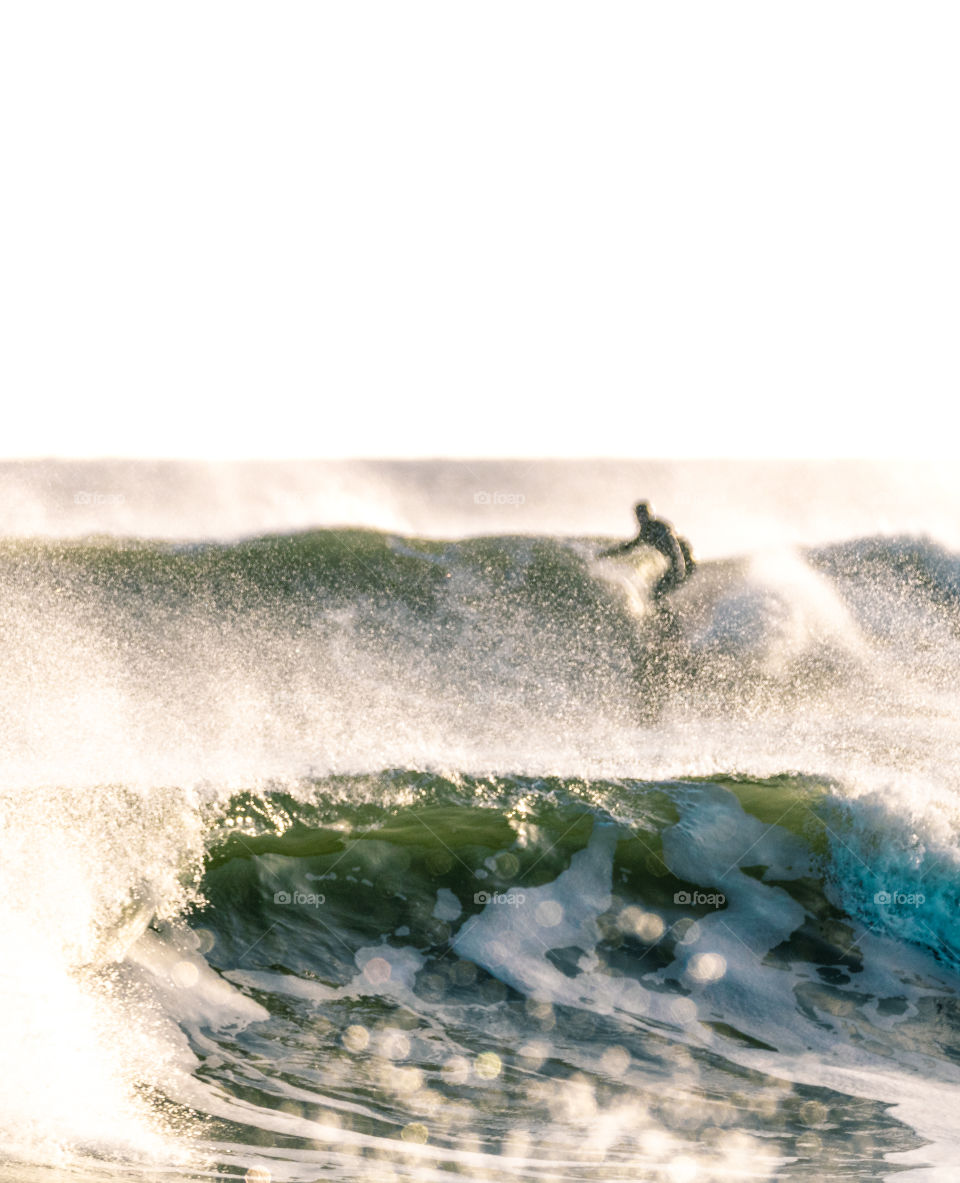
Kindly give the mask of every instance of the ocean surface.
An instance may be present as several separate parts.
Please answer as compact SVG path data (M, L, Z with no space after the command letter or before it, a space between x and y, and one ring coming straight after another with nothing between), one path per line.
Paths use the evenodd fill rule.
M27 1183L244 1179L251 1183L444 1181L956 1180L960 1162L960 478L944 467L897 464L558 462L225 465L49 462L0 464L0 1180ZM631 502L645 496L691 540L700 566L660 612L649 601L659 557L598 558L604 544L631 533Z

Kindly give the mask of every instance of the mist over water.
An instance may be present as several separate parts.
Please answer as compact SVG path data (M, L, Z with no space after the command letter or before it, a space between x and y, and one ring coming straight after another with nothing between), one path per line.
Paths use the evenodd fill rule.
M449 1178L450 1172L534 1179L894 1178L949 1179L960 1157L951 1115L957 1102L960 702L960 478L937 466L711 462L452 462L193 465L107 462L5 464L0 471L0 809L5 1077L0 1088L0 1157L11 1173L75 1168L91 1171L270 1171L275 1179ZM643 496L690 538L701 567L658 614L648 598L659 559L599 560L601 538L629 534L632 502Z
M360 526L416 536L450 538L483 535L621 535L633 530L632 503L644 497L694 541L697 554L708 559L750 553L770 547L814 544L882 534L930 537L956 550L960 547L960 477L954 462L743 460L522 460L475 460L243 462L137 461L0 461L0 536L42 536L68 538L99 534L180 539L228 539L330 526Z

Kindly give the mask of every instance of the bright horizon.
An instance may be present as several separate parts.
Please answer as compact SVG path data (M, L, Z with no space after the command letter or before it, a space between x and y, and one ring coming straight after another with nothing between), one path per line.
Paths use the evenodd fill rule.
M173 3L156 8L113 3L8 5L0 17L0 84L6 176L0 304L6 329L0 376L6 409L0 456L249 459L381 457L948 457L956 454L960 166L953 151L960 91L954 56L960 17L953 6L702 4L662 9L617 3L283 5Z

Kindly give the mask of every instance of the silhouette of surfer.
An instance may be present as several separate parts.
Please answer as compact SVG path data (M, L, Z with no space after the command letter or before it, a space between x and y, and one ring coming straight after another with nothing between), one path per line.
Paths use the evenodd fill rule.
M654 516L648 502L640 502L634 507L639 529L635 538L601 552L599 557L611 557L626 554L641 546L648 546L654 548L666 557L670 565L667 571L654 586L651 594L655 602L660 601L664 595L690 578L696 566L689 543L677 534L671 524Z
M626 641L633 673L634 704L642 720L649 723L658 717L670 694L682 685L688 670L689 653L683 638L679 616L666 595L689 579L696 567L690 544L676 532L670 523L655 517L648 502L639 502L634 508L639 529L635 538L600 552L600 557L613 557L627 554L643 546L654 548L668 560L669 567L651 589L652 602L656 610L652 618L638 630L626 630Z

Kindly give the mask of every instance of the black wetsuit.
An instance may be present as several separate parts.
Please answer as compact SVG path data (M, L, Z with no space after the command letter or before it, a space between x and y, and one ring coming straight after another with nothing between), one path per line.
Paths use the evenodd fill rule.
M652 597L656 600L685 581L691 575L695 565L689 543L679 538L668 522L651 517L646 520L635 538L609 550L602 552L602 557L628 553L642 544L657 550L667 558L670 564L668 571L659 579L652 589Z

